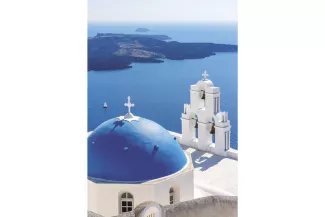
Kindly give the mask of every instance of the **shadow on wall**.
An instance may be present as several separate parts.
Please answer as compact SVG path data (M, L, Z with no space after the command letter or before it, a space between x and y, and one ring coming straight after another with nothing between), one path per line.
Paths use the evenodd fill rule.
M191 155L194 168L199 168L200 171L204 171L217 164L223 159L226 157L224 157L199 151L196 150L191 153ZM184 150L186 150L189 148L187 147L183 147Z

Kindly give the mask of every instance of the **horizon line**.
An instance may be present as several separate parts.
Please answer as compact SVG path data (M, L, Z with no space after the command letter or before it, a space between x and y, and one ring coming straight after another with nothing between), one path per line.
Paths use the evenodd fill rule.
M120 21L102 20L87 20L87 23L103 23L122 24L236 24L237 26L238 22L239 21Z

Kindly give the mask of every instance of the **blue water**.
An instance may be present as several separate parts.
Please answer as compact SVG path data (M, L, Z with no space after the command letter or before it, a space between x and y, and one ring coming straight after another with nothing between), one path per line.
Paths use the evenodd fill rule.
M134 63L131 69L98 72L92 71L88 71L88 132L94 129L101 123L111 118L124 115L128 110L124 105L127 100L127 96L131 95L131 101L135 106L132 110L133 114L153 120L169 130L177 132L181 132L181 122L180 118L183 110L183 103L190 103L190 85L194 84L203 77L200 75L206 70L210 76L208 78L212 80L215 85L221 88L221 111L229 111L229 117L232 126L231 131L231 147L237 150L237 77L237 53L219 53L214 56L202 59L190 60L167 60L163 63ZM135 33L134 30L139 27L145 27L151 30L148 34L166 34L174 40L182 42L211 42L218 43L237 44L237 26L220 25L216 26L208 25L201 26L193 25L179 26L175 25L171 26L163 25L134 25L88 24L88 36L92 36L99 32L124 33ZM103 102L108 102L108 109L102 109Z

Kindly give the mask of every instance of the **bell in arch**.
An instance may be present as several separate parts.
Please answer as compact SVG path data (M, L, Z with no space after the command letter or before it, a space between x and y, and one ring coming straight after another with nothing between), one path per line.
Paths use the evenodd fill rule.
M215 124L213 123L210 133L211 134L215 134Z
M194 128L198 128L198 120L196 120L196 124L195 124Z
M203 91L203 95L202 95L201 99L205 99L205 91Z

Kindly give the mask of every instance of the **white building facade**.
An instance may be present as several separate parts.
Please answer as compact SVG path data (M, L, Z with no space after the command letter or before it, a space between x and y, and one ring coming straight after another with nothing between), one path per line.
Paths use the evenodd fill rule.
M227 112L220 112L220 88L214 86L213 82L207 78L208 74L204 71L203 79L198 81L195 85L191 85L190 92L190 104L184 104L184 110L181 116L182 128L182 135L174 134L180 143L180 144L195 148L196 149L201 150L228 157L237 158L237 151L230 148L231 127Z

